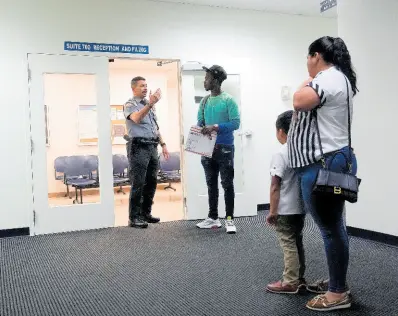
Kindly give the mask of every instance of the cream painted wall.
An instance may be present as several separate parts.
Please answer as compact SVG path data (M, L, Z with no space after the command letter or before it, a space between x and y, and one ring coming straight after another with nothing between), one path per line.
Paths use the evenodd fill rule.
M285 84L296 88L306 76L306 50L311 41L322 35L334 35L338 32L336 19L313 18L214 8L152 2L119 0L98 2L93 0L71 0L66 2L58 0L0 0L0 37L4 44L0 53L0 105L2 109L2 123L0 127L0 139L3 144L0 167L2 178L8 180L0 192L0 198L4 203L0 210L0 229L31 226L32 222L32 178L30 166L27 60L27 53L43 53L64 54L63 41L82 41L150 45L150 58L175 58L184 61L195 60L210 64L219 63L230 68L234 66L241 67L245 73L242 77L242 128L253 130L253 137L244 144L245 186L253 205L268 202L269 175L268 170L271 154L278 147L274 131L275 116L290 105L280 100L280 88ZM247 66L239 63L242 57L250 61Z

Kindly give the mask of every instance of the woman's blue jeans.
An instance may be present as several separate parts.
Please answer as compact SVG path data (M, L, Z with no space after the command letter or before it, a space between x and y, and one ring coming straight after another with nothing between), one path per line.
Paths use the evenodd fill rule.
M343 218L344 201L333 197L327 198L324 197L320 198L312 194L313 187L316 181L318 172L322 167L321 161L307 166L296 169L298 173L305 210L313 216L314 220L319 227L323 238L326 254L329 273L329 291L336 293L343 293L348 290L346 280L349 258L349 240ZM349 148L345 147L338 152L335 156L331 155L325 155L326 164L331 171L340 172L346 171L347 164L347 160L349 156ZM356 175L357 171L357 160L352 150L352 166L351 173Z

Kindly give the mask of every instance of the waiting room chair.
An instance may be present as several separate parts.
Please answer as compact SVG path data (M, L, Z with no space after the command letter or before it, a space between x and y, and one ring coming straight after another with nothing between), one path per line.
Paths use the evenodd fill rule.
M54 161L54 176L56 180L62 180L66 186L67 190L65 197L67 197L71 198L69 195L69 187L70 186L66 185L64 171L65 173L65 169L67 156L58 156Z
M98 156L94 155L89 155L87 156L86 157L86 167L93 171L89 174L89 177L92 179L96 180L98 187L99 185L99 161Z
M126 194L122 189L123 185L124 186L130 185L130 183L128 175L128 171L129 163L127 157L124 155L119 154L115 154L114 156L113 154L113 178L114 186L118 186L120 187L118 191L116 192Z
M178 152L174 152L169 154L171 155L167 161L163 156L160 156L160 158L159 183L168 183L168 185L164 188L165 190L170 189L171 189L175 191L177 190L170 184L175 183L182 181L181 180L181 174L180 169L181 171L180 162L180 153Z
M59 156L61 157L57 157L54 161L54 170L55 174L54 175L56 180L62 180L64 179L64 175L66 160L67 156Z
M78 203L83 204L82 190L87 188L91 188L97 186L97 180L91 178L92 173L95 171L95 164L86 156L71 156L66 159L65 174L66 184L71 186L75 188L75 199L73 202L74 204ZM78 197L78 189L80 192L80 203Z

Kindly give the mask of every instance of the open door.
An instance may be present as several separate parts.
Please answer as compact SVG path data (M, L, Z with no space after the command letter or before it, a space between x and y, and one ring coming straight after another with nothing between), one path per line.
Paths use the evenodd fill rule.
M108 61L106 57L28 54L31 134L34 219L31 231L33 235L110 227L114 225L114 206L112 156L110 118ZM94 201L80 199L80 190L99 190L98 200ZM66 188L68 182L68 192L57 192L63 195L63 204L54 205L51 200L52 187L59 191Z
M208 214L208 198L207 189L204 172L199 155L185 152L184 159L184 180L186 204L186 212L188 220L204 219ZM183 122L183 130L185 138L188 134L190 127L197 124L197 116L200 100L210 92L205 92L204 85L205 72L199 65L196 69L186 70L182 69L182 100ZM257 210L249 207L249 195L245 193L245 183L243 165L243 138L247 134L242 132L242 128L235 133L235 178L234 182L235 188L235 217L256 215ZM240 98L241 94L240 89L240 74L228 74L228 79L223 83L222 90L232 95L236 100L239 106L241 106ZM220 195L219 202L219 217L225 217L225 211L224 194L221 185L221 179L219 178Z

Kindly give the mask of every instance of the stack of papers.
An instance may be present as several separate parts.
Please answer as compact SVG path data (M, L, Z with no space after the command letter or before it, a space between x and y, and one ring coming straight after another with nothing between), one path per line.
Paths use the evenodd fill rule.
M185 151L197 154L203 156L211 158L213 154L217 136L216 132L211 133L211 138L207 135L203 135L201 132L201 127L196 126L192 126L190 129L185 146Z

